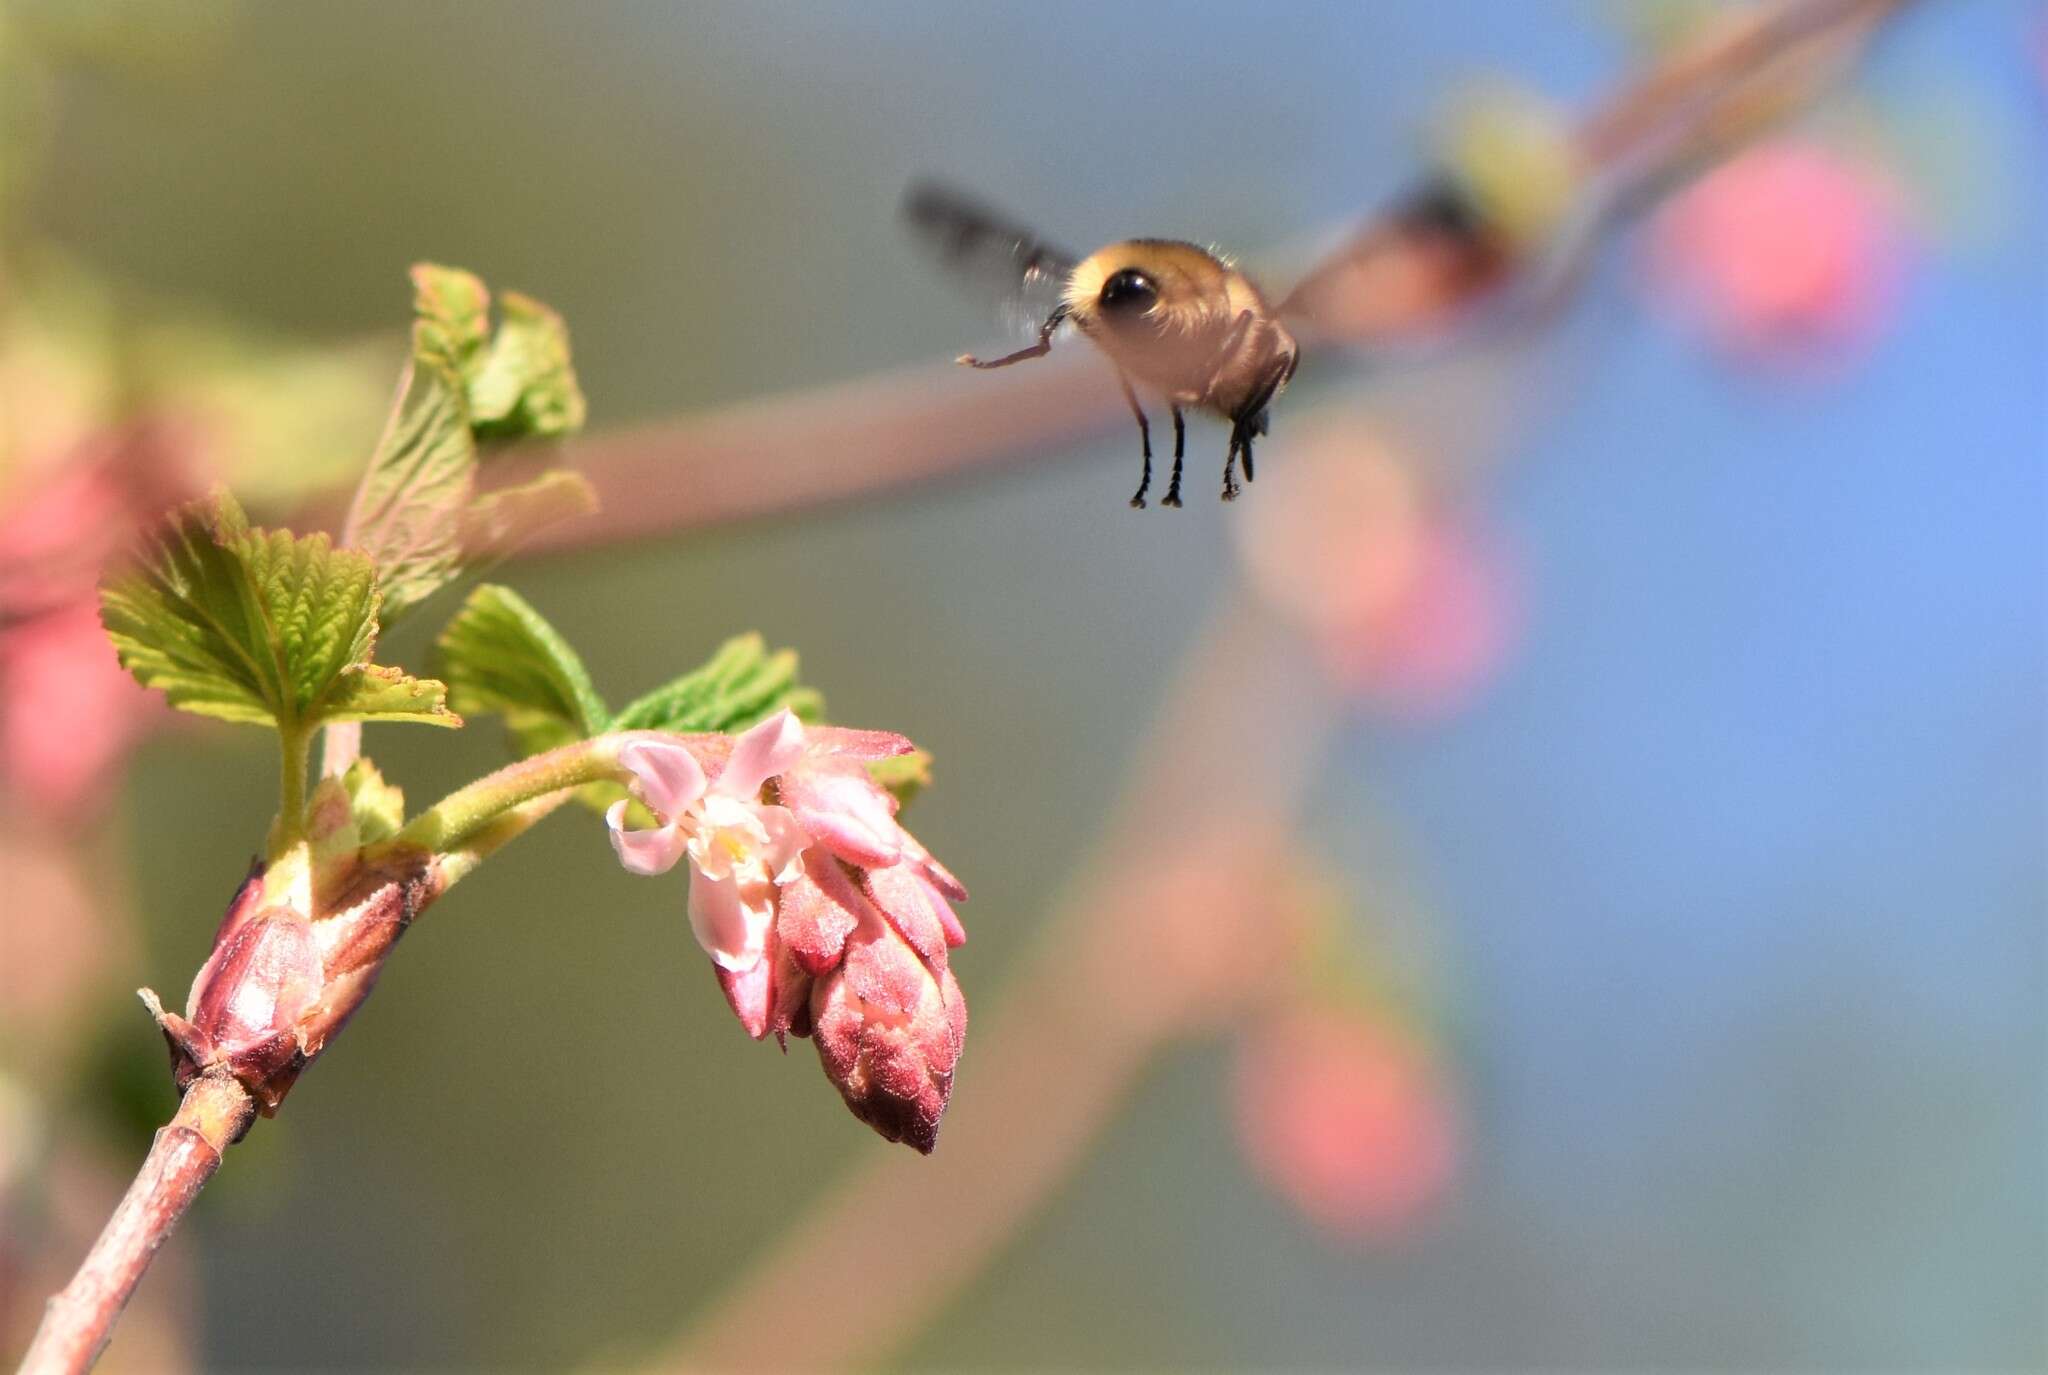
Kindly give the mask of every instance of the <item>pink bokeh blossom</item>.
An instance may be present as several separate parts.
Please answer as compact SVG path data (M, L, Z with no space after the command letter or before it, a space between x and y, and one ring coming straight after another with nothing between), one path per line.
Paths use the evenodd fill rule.
M183 427L158 421L95 435L9 492L0 513L0 781L37 810L56 818L72 818L97 803L129 747L169 711L122 670L98 623L96 585L104 564L119 556L143 523L196 488L195 436Z
M1905 238L1896 187L1872 167L1815 143L1789 138L1756 147L1715 169L1665 204L1650 226L1646 258L1649 290L1681 319L1724 350L1744 360L1791 373L1823 371L1859 356L1875 342L1893 315L1905 258Z
M1329 677L1356 701L1397 719L1418 722L1452 714L1468 704L1504 657L1515 636L1515 598L1506 560L1498 544L1469 513L1447 507L1424 490L1412 467L1363 420L1346 418L1307 434L1286 488L1274 491L1247 515L1240 535L1248 576L1271 605L1301 628Z
M1499 662L1513 633L1513 602L1501 552L1477 527L1441 513L1426 520L1399 595L1325 644L1325 653L1338 680L1388 715L1418 721L1454 713L1468 704Z
M1458 1151L1456 1128L1443 1084L1418 1041L1399 1028L1338 1011L1296 1009L1254 1030L1240 1047L1231 1089L1239 1142L1256 1174L1318 1227L1343 1241L1368 1241L1405 1233L1443 1195L1454 1175Z
M54 816L74 817L98 801L130 747L165 713L159 698L141 688L121 667L99 623L96 607L89 602L76 602L0 627L0 777L37 809Z

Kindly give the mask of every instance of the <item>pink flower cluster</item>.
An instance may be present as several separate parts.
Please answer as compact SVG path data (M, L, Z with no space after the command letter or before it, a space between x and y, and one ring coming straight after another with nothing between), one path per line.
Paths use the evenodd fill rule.
M890 733L805 726L786 710L736 737L647 735L627 743L619 754L633 795L658 822L653 828L627 829L628 802L615 803L606 817L620 862L632 873L659 874L689 860L689 921L744 1029L755 1038L814 1037L824 1068L854 1113L887 1139L931 1151L964 1039L967 1008L948 963L948 951L966 938L949 902L966 899L964 887L896 822L896 800L872 780L867 764L911 751L910 741Z

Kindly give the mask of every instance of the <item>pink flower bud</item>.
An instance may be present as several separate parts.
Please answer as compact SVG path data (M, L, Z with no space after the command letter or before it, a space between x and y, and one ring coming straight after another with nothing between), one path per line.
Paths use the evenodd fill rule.
M196 976L182 1017L164 1010L153 992L141 994L170 1044L174 1075L181 1089L207 1070L226 1069L245 1086L265 1115L273 1115L299 1075L368 996L394 943L433 895L425 852L391 847L372 860L356 860L323 880L325 909L311 916L296 909L282 893L271 893L260 865L237 892L216 934L213 952Z
M746 1033L758 1041L772 1032L780 1038L793 1034L802 1037L810 1031L808 1004L813 977L802 968L788 949L772 944L763 957L744 970L734 971L714 963L713 970L728 1001Z
M811 760L783 776L780 787L781 799L809 834L840 858L861 866L893 866L902 855L894 799L874 783L859 760L830 757Z
M966 1030L966 1005L951 970L926 964L888 924L868 920L852 935L842 966L818 980L810 1000L814 1033L824 1069L854 1114L888 1140L903 1142L926 1154L933 1150Z
M193 981L183 1018L163 1012L147 994L172 1050L174 1074L181 1089L208 1067L227 1066L255 1093L301 1058L296 1025L317 999L323 982L321 964L309 921L291 908L266 904L261 871L251 873L231 903L216 934L214 950ZM268 1102L282 1098L281 1089Z

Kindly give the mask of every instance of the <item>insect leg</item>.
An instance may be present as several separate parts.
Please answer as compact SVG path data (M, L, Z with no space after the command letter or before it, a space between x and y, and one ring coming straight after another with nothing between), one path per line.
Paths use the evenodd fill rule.
M1266 409L1274 395L1292 373L1298 355L1289 355L1278 360L1271 366L1255 391L1250 395L1233 420L1232 444L1233 452L1241 452L1246 482L1254 481L1253 436L1267 429ZM1227 460L1225 480L1225 499L1233 499L1235 492Z
M1175 439L1173 468L1168 491L1162 502L1167 507L1178 508L1182 506L1180 490L1185 443L1185 431L1183 414L1178 404L1171 404L1171 411L1174 424Z
M1064 303L1055 309L1040 328L1038 340L1032 345L1001 358L988 361L979 360L972 355L961 355L956 361L961 364L978 369L989 369L998 368L1045 355L1051 348L1051 336L1064 321L1068 313L1068 307Z
M1119 380L1126 401L1140 428L1143 457L1143 471L1139 488L1130 500L1130 506L1135 509L1145 509L1145 498L1151 479L1151 455L1148 419L1128 379L1119 371Z

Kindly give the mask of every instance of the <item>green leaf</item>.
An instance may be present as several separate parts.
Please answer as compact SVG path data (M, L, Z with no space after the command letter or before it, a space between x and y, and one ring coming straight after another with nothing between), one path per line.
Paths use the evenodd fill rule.
M488 584L476 588L439 638L438 649L456 709L468 713L502 715L518 753L531 754L605 731L610 717L579 657L539 613L509 588Z
M571 363L568 332L560 316L544 304L516 292L506 292L501 301L502 323L481 366L465 374L469 383L469 401L479 435L553 437L576 432L584 422L587 407Z
M428 358L416 358L369 469L357 491L344 531L345 544L365 551L375 562L386 595L387 617L395 616L439 588L460 571L460 520L473 495L476 450L458 380Z
M297 733L328 720L411 720L448 726L461 724L445 707L443 685L372 663L380 595L371 561L359 552L334 549L325 534L304 537L252 528L232 497L223 492L172 511L134 564L109 574L101 588L102 621L122 663L143 685L160 689L180 709L225 720L273 725Z
M386 782L375 765L367 757L359 757L348 768L340 781L349 801L352 820L358 844L370 844L388 838L402 827L404 820L404 802L402 789Z
M401 721L457 726L461 724L460 716L451 712L447 704L447 688L437 680L415 678L394 667L370 664L350 667L341 672L320 716L320 721Z
M807 723L820 720L824 701L818 693L797 683L798 657L792 649L769 653L760 634L750 633L727 640L705 665L651 692L624 708L612 721L612 730L645 729L679 732L737 732L786 707Z
M540 528L571 516L591 514L598 508L594 490L581 474L559 469L544 473L530 481L496 490L475 499L463 515L459 540L462 562L474 566L509 554Z
M489 294L480 278L467 271L423 263L410 270L415 289L414 357L432 362L449 375L466 379L474 372L489 342Z
M595 505L589 486L571 474L553 473L507 491L478 495L479 442L562 436L582 425L586 407L571 364L567 331L554 311L521 295L506 293L502 324L493 336L489 327L489 295L480 279L460 270L421 263L413 269L415 304L412 356L399 398L352 504L342 541L374 558L384 590L387 624L479 559L499 554L539 525Z
M386 782L370 759L359 757L339 776L322 777L307 800L305 836L311 843L317 880L331 883L352 871L362 846L391 837L402 827L404 819L403 791Z
M464 713L501 715L513 750L523 757L611 730L645 729L679 732L739 732L786 706L811 723L821 718L822 697L797 682L798 656L789 650L770 653L758 633L727 640L705 665L644 696L615 717L608 713L579 657L543 617L509 588L488 584L476 588L443 632L437 646L454 708ZM616 783L595 783L578 790L578 800L599 811L627 793ZM895 767L883 786L913 790L926 773L927 757Z

